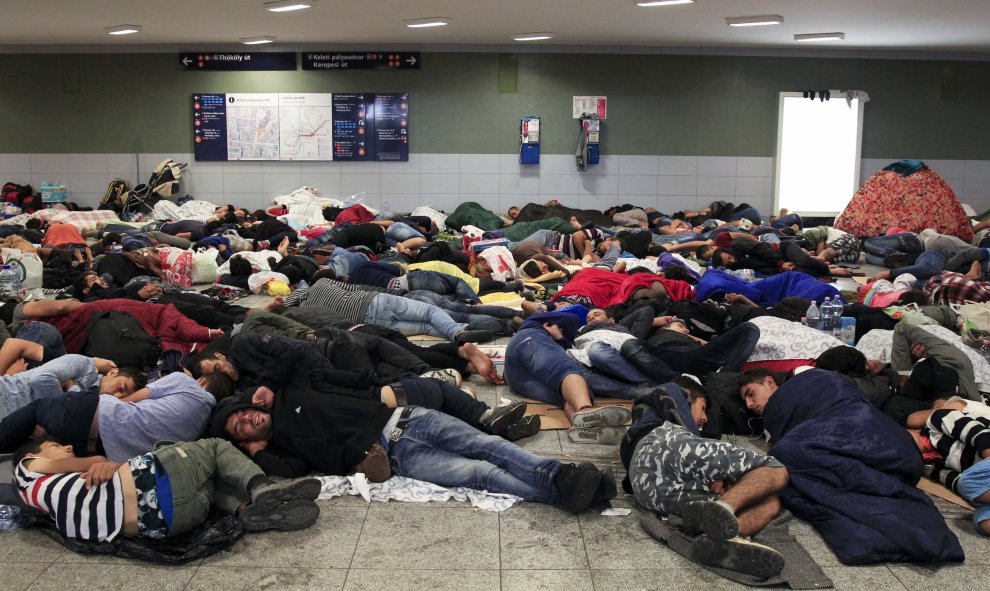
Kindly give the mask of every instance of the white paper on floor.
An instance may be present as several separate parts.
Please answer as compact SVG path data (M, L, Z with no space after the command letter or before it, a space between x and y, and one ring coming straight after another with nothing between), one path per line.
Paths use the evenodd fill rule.
M394 476L384 483L369 483L362 473L347 477L331 476L319 477L322 487L319 499L329 499L339 496L361 496L367 501L386 501L393 500L407 502L443 502L452 499L458 501L470 501L473 507L488 511L499 512L509 508L523 499L512 495L486 492L460 487L449 489L430 483L403 477Z
M614 507L603 510L601 513L602 516L627 516L631 514L632 510L628 508L617 508Z

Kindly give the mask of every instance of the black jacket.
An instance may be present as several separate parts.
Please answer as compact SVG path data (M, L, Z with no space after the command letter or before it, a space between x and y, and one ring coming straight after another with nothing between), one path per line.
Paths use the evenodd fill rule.
M347 475L362 461L379 437L394 411L379 401L331 394L305 389L288 389L277 393L272 410L272 430L269 447L255 454L253 459L267 474L292 478L303 476L314 470L329 475Z

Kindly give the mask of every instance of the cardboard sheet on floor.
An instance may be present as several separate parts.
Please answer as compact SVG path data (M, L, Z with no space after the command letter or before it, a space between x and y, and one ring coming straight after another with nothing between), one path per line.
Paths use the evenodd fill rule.
M941 484L924 477L918 483L917 488L927 493L938 497L964 508L971 510L976 510L971 504Z
M554 430L569 429L572 425L561 407L530 399L525 399L528 404L527 415L541 415L541 430ZM628 400L608 398L597 398L594 403L595 408L606 406L620 405L630 409L632 408L633 400Z
M858 277L854 276L849 278L853 280L853 281L860 285L867 285L869 282L870 277Z

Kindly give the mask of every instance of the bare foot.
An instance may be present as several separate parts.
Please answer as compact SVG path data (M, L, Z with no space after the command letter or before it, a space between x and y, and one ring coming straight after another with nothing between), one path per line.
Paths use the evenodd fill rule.
M284 237L277 247L276 251L283 257L288 256L289 242L289 237Z
M473 343L467 343L459 348L459 356L468 360L468 369L484 378L487 382L495 384L504 384L504 380L497 374L497 369L491 359Z
M581 224L579 220L575 216L571 216L569 220L570 225L577 229L581 229Z
M626 262L624 261L620 261L618 262L617 262L613 269L614 272L620 273L624 273L626 270Z

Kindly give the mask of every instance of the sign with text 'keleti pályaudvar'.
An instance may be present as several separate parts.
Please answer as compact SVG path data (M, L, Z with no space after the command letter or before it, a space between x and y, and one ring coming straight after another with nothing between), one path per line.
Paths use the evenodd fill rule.
M409 161L409 93L204 93L192 95L194 155L197 161L275 160L288 161Z
M179 53L179 64L182 69L189 71L293 71L297 69L296 52L196 52L196 53Z
M334 52L329 51L325 52L302 52L302 70L386 69L403 70L420 68L420 52Z

